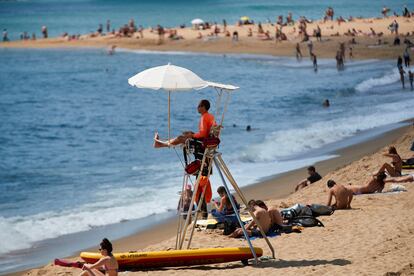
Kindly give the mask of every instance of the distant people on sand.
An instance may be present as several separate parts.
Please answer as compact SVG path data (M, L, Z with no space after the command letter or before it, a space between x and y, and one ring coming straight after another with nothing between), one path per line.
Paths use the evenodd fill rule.
M402 164L403 162L395 147L394 146L390 146L387 152L388 153L383 153L383 156L387 157L392 158L391 164L388 163L384 163L378 171L377 175L378 174L386 171L391 177L401 176L402 168Z
M173 138L168 141L164 141L159 139L158 133L155 133L154 142L154 148L166 147L179 145L185 143L189 139L193 138L194 139L201 139L209 137L211 127L217 124L216 123L213 115L208 112L210 108L210 101L204 99L199 102L197 109L201 116L199 126L199 132L195 133L191 131L187 131L183 132L179 137Z
M109 18L106 22L106 31L108 34L111 30L111 24Z
M84 264L82 268L83 272L79 275L84 276L101 276L105 275L112 276L117 276L119 267L117 261L112 253L113 248L111 243L108 239L104 238L100 244L99 250L102 256L96 263L92 264ZM102 269L105 273L101 272Z
M338 184L333 180L328 180L327 185L329 189L328 196L328 201L326 205L331 206L335 209L349 209L351 208L351 204L353 197L353 191L350 189L340 184ZM331 202L333 197L335 198L335 203Z
M3 33L2 38L3 42L5 42L9 41L7 29L3 29Z
M269 231L272 225L272 222L269 213L264 209L257 205L257 204L254 200L250 200L248 204L248 207L250 211L254 214L262 229L265 234ZM257 226L254 220L252 220L252 221L245 225L244 226L244 227L246 231L249 236L257 237L261 237L262 236L260 231ZM242 228L237 228L233 233L229 235L229 237L236 238L243 236L243 232Z
M44 39L47 39L48 37L48 31L46 26L42 26L41 31L42 34Z
M351 185L350 188L352 191L354 195L365 194L380 192L384 189L386 174L383 172L373 176L372 177L366 185L362 186L355 186Z
M313 166L309 166L307 169L309 176L309 177L303 180L296 186L295 191L297 191L313 183L318 181L322 178L318 172L317 174L315 167Z

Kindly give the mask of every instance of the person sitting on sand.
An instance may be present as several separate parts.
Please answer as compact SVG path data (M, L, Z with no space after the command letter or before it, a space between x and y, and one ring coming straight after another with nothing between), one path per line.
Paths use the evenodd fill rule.
M377 175L372 176L372 179L364 186L356 187L358 186L351 186L350 188L352 191L354 195L365 194L373 193L377 192L381 192L383 191L385 182L384 181L386 177L386 173L382 172Z
M217 192L220 196L221 198L219 206L215 201L213 201L216 208L211 211L212 216L219 222L223 222L226 220L237 222L237 218L234 216L235 212L235 211L232 206L228 195L224 186L219 186L217 190ZM241 208L240 207L235 198L233 195L231 195L233 200L236 205L237 209Z
M255 201L258 206L268 211L269 215L271 219L272 224L272 228L277 225L282 226L283 224L283 219L281 214L279 210L275 207L274 206L268 207L267 206L262 200L257 200Z
M264 209L260 207L256 204L255 200L250 200L248 203L248 207L253 213L260 225L265 234L266 233L267 233L271 227L272 224L270 216L268 212ZM256 224L254 220L251 221L243 227L247 230L246 231L249 236L261 237L262 236L260 230L258 229ZM233 233L229 235L229 237L236 238L243 236L243 231L241 228L237 228Z
M199 126L199 133L194 133L191 131L187 131L183 132L179 137L173 138L168 141L164 141L159 139L158 133L155 133L154 142L154 148L168 147L183 144L189 139L193 138L194 139L201 139L209 137L211 127L217 124L216 123L213 115L208 112L210 106L210 101L204 99L199 102L198 111L201 115Z
M384 182L404 183L405 182L414 182L414 173L412 173L407 175L396 177L390 177L384 180Z
M399 156L395 147L394 146L390 146L387 153L382 154L384 155L384 156L392 158L392 160L391 164L387 163L384 163L379 170L377 174L387 171L390 176L394 177L401 176L402 166L402 160L400 156Z
M328 206L332 206L335 210L340 209L350 209L351 207L351 202L353 198L353 194L352 190L347 188L341 184L337 184L336 182L332 180L328 180L327 185L329 189L328 203L327 204ZM335 203L332 203L332 197L336 198L335 199Z
M316 170L314 166L309 166L307 169L309 176L309 177L303 180L296 186L295 191L297 191L315 182L316 182L323 178L316 172Z
M118 262L112 254L112 244L108 239L104 238L100 244L99 250L102 256L96 263L92 264L85 264L82 268L83 272L79 275L84 276L101 276L105 275L112 276L118 276L118 267L119 269ZM100 271L99 269L103 269L105 272L105 274Z

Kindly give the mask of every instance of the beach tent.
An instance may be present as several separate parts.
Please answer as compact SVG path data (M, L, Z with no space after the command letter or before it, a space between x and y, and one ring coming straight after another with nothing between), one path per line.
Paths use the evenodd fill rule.
M204 21L202 19L198 18L194 19L191 22L191 23L193 27L193 29L199 30L201 25L205 24L204 23Z

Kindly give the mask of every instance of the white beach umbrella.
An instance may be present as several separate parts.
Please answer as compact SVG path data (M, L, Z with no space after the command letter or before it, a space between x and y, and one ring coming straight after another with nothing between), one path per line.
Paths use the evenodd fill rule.
M199 25L204 23L204 21L202 19L198 18L194 19L191 21L192 26L193 25Z
M171 65L169 62L167 65L155 67L145 70L128 79L128 83L139 88L157 90L163 90L168 92L168 141L170 138L170 92L196 90L204 88L208 86L208 83L191 71L182 67Z

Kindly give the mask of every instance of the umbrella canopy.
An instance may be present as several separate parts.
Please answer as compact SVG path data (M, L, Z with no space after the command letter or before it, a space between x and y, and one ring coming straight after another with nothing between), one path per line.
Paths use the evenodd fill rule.
M194 89L201 89L207 87L208 83L191 71L182 67L171 65L169 62L167 65L155 67L143 71L128 79L128 83L133 86L140 88L158 90L162 89L163 90L168 91L168 140L170 140L170 104L171 92L180 91L188 91Z
M203 24L204 22L202 19L198 18L194 19L191 21L191 24L196 25Z
M128 83L139 88L143 88L156 90L160 90L160 89L173 92L176 91L186 91L194 89L201 89L207 87L208 83L191 71L185 68L169 64L162 66L154 67L141 72L132 77L128 79Z
M250 18L247 16L243 16L239 19L242 21L250 21Z

